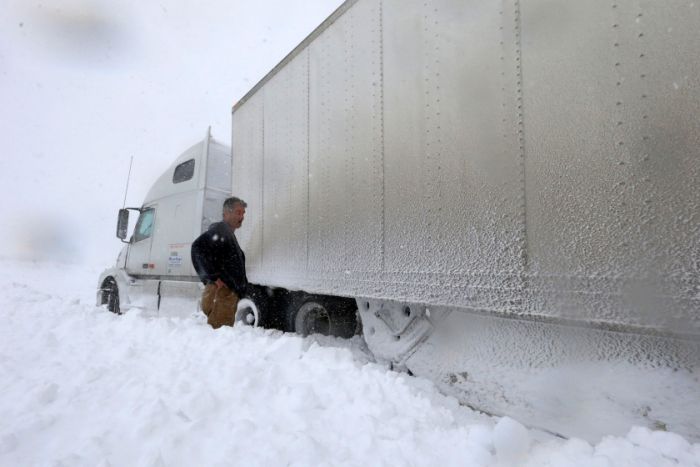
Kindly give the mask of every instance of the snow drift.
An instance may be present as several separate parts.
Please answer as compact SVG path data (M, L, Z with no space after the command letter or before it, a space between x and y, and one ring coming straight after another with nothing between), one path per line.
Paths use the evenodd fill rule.
M136 311L118 317L93 306L95 271L77 266L4 261L1 270L0 382L3 396L0 400L0 465L416 465L631 465L700 465L700 444L691 444L678 434L633 427L626 437L607 437L595 446L577 439L563 440L526 427L511 418L491 418L459 405L455 399L441 395L429 381L393 372L371 361L358 338L347 341L298 336L249 328L210 329L200 316L152 318Z

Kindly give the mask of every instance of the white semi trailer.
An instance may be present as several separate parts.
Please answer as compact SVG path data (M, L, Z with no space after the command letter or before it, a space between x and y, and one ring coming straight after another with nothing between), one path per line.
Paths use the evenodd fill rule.
M248 202L247 218L237 234L246 256L251 295L238 306L237 319L246 324L274 326L289 331L352 335L358 328L377 360L428 378L466 404L489 413L508 414L528 424L564 435L595 439L604 433L624 433L632 423L679 432L695 440L700 439L700 64L700 4L686 1L574 0L348 0L233 107L232 151L209 138L183 153L154 186L142 205L134 233L113 267L100 276L98 302L117 312L136 305L166 312L168 299L197 298L201 290L189 259L189 244L211 222L219 219L223 199L232 193ZM121 211L118 237L125 239L126 212Z

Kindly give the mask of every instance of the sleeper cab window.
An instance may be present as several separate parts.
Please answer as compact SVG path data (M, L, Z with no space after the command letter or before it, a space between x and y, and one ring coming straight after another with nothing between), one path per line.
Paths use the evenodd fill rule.
M150 209L143 210L140 215L136 224L133 237L133 242L135 243L148 238L151 237L153 231L155 210L152 208L148 208Z
M175 184L184 182L190 180L194 176L195 160L191 159L176 166L173 176L173 183Z

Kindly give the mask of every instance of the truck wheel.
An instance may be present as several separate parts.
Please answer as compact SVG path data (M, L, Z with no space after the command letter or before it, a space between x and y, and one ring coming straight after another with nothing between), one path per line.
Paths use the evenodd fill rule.
M347 300L330 297L307 295L301 295L290 303L287 314L288 320L288 329L294 331L303 336L314 334L328 335L345 338L349 338L353 336L357 327L356 306L354 300Z
M102 293L101 304L106 306L109 311L117 314L121 314L120 307L118 287L116 281L110 277L104 280L101 289Z
M237 309L234 320L236 324L241 324L256 327L267 327L269 320L269 300L261 290L253 289L238 302Z
M243 298L238 302L237 309L235 316L235 321L237 325L239 323L244 325L256 327L260 327L262 322L260 309L256 303L249 298Z

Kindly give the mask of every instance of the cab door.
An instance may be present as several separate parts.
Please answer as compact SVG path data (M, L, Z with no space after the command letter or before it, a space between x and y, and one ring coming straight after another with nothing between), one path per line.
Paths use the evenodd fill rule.
M138 219L132 236L130 240L126 265L126 271L133 276L146 276L154 274L154 266L151 260L151 251L156 219L156 206L152 205L143 208Z

